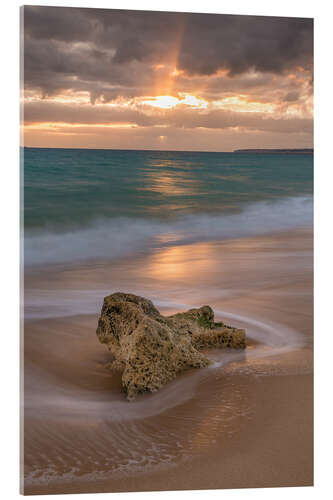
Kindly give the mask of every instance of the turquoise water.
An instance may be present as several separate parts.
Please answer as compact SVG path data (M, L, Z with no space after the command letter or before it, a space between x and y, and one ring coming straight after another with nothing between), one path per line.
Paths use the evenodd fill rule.
M103 258L112 258L151 248L155 245L182 244L186 242L247 236L312 225L313 155L264 154L260 155L249 154L185 152L55 149L24 148L24 203L25 257L26 265Z

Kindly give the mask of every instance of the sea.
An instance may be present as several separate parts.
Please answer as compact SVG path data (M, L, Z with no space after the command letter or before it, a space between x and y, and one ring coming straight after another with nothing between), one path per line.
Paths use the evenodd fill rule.
M201 241L222 240L263 234L312 226L313 220L313 154L272 154L115 150L24 148L22 155L23 172L22 176L23 192L24 261L25 267L105 259L109 260L162 247L177 246Z

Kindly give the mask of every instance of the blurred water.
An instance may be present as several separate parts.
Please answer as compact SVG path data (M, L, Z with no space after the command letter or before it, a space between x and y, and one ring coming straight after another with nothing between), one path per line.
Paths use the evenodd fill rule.
M158 246L253 235L312 225L313 211L313 155L268 154L264 155L221 153L132 151L25 148L24 153L24 200L25 264L37 264L117 257Z

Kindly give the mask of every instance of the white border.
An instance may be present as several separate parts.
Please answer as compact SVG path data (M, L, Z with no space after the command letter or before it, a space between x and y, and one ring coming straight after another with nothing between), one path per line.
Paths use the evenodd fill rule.
M315 357L316 361L315 384L315 488L291 488L231 490L147 493L126 493L126 499L163 498L198 499L208 496L211 500L222 497L226 499L286 499L331 498L333 489L331 485L332 421L332 341L333 333L331 313L332 307L332 220L332 164L331 137L332 107L331 102L332 72L331 68L332 50L332 9L327 1L306 2L302 0L282 0L273 3L266 0L235 0L223 4L216 0L160 0L156 2L144 0L102 1L73 1L67 2L29 1L28 5L49 5L106 8L121 8L147 10L167 10L232 14L270 15L304 17L315 17L315 102L316 108L315 131L315 234L316 238L315 253ZM1 494L5 499L19 498L19 459L18 418L19 396L19 341L19 229L19 169L18 165L19 123L18 85L19 77L19 1L13 0L1 7L1 63L2 67L1 90L2 103L1 110L1 208L1 294L2 334L1 353L1 436ZM83 498L105 498L91 493ZM124 498L124 494L113 494L112 499ZM58 498L71 499L73 495L59 495Z

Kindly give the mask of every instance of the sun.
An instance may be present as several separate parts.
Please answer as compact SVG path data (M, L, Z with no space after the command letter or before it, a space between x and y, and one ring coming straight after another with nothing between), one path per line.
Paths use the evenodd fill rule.
M147 104L151 106L160 108L165 109L169 109L175 107L180 102L178 98L176 97L166 95L164 96L157 96L150 100L148 100L144 101L144 104Z
M203 99L198 98L192 95L184 93L179 93L178 97L167 95L162 95L150 98L148 100L144 100L143 103L153 107L164 109L170 109L175 107L179 105L184 105L188 107L195 108L205 108L208 106L208 102Z

